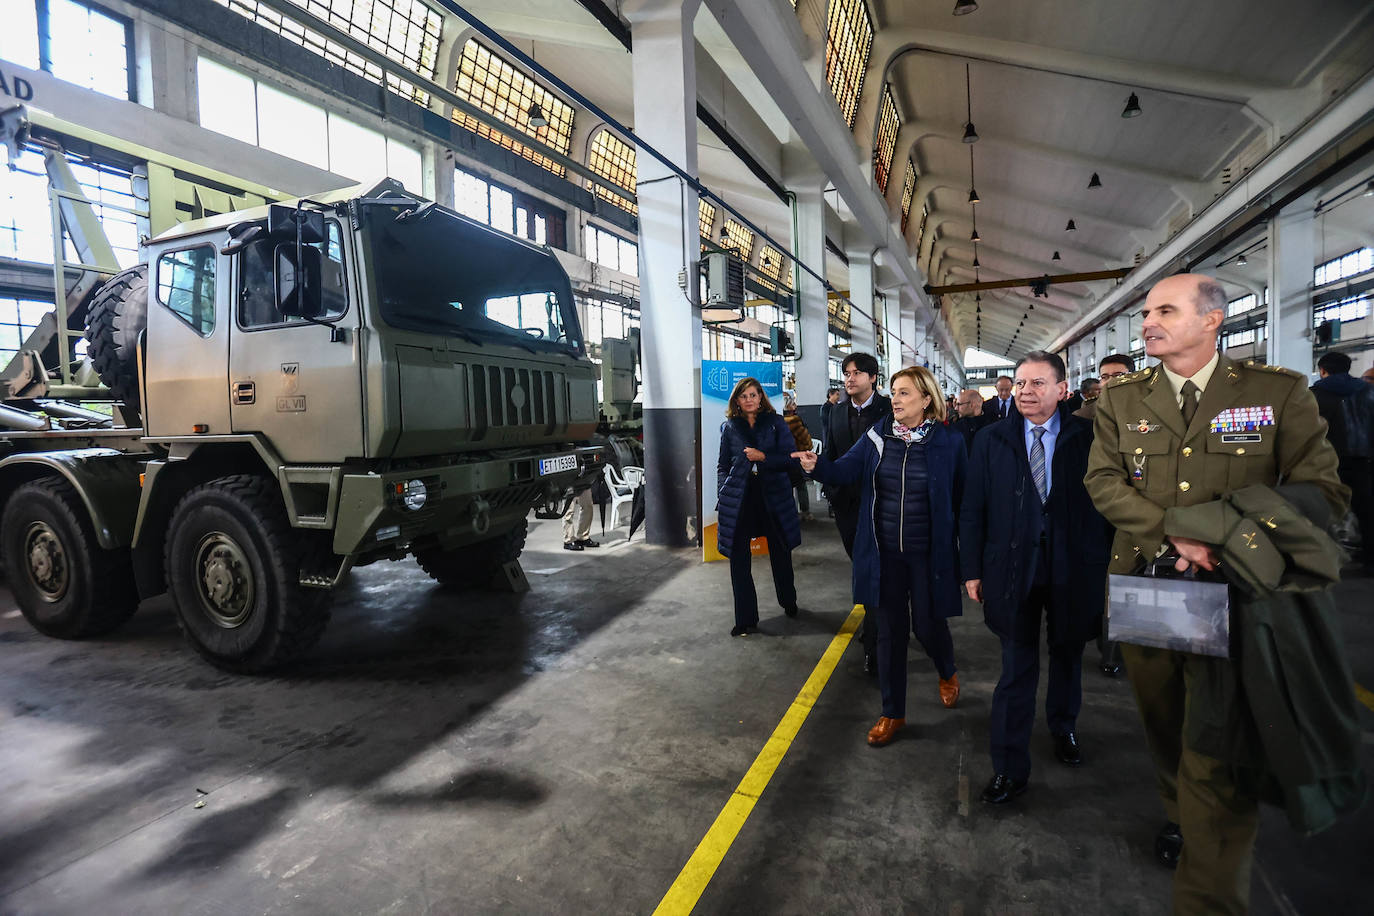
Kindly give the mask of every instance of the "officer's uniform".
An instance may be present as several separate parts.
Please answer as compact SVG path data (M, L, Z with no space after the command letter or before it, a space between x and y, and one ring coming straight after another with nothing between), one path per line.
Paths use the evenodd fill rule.
M1157 365L1108 382L1097 403L1096 432L1085 481L1097 509L1116 528L1110 572L1131 573L1159 553L1165 542L1165 509L1206 503L1243 486L1307 482L1317 486L1341 515L1349 496L1337 477L1337 456L1325 438L1326 427L1303 375L1286 369L1218 356L1190 380L1201 390L1191 424L1185 428L1180 379ZM1185 844L1173 886L1176 913L1243 913L1248 905L1252 851L1258 824L1257 801L1237 785L1229 768L1184 746L1182 738L1188 709L1188 685L1205 673L1203 657L1169 650L1123 645L1123 655L1156 765L1158 784L1168 820L1180 825Z

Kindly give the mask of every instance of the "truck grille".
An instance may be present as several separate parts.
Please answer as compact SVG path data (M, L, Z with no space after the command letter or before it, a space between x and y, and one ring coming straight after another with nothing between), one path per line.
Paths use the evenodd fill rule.
M472 375L473 437L480 440L490 428L515 427L543 427L543 434L552 434L558 425L564 385L562 373L547 371L475 364L470 367Z

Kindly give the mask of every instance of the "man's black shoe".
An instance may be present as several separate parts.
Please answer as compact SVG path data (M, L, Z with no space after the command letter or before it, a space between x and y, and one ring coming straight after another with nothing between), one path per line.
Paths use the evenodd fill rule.
M577 545L582 548L596 548L602 546L596 541L589 538L587 539L580 539L574 542Z
M1055 757L1066 766L1076 767L1082 764L1081 751L1074 732L1070 732L1063 735L1053 736Z
M1167 821L1155 837L1155 853L1158 860L1168 868L1173 869L1177 868L1183 845L1183 838L1179 824Z
M1121 666L1116 664L1105 663L1100 665L1100 671L1107 677L1115 678L1119 676L1121 672Z
M791 604L784 607L784 612L786 616L794 618L798 616L799 612L799 607L795 604Z
M1007 803L1017 796L1023 793L1027 787L1028 780L1015 781L1002 774L995 774L981 794L981 801L986 804L999 805Z
M576 542L564 542L563 547L565 550L576 551L581 551L585 548L580 544Z

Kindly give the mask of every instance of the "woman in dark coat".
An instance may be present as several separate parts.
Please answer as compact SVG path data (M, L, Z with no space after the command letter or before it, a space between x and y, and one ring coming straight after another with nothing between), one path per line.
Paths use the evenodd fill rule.
M745 378L734 387L721 431L718 464L717 547L729 559L736 621L730 635L743 636L756 629L759 621L757 596L752 577L750 540L766 536L777 599L789 617L798 613L790 552L801 544L800 529L788 468L794 464L795 441L784 419L775 412L757 379Z
M937 670L940 701L949 709L958 701L959 685L947 618L962 614L962 602L956 542L956 510L962 499L967 450L961 433L943 424L946 404L934 376L922 366L896 372L891 381L892 416L883 418L843 456L831 462L808 453L798 453L803 469L826 484L861 484L861 509L853 556L853 599L878 615L878 668L882 699L882 715L868 734L869 745L887 745L905 723L908 635L913 631Z

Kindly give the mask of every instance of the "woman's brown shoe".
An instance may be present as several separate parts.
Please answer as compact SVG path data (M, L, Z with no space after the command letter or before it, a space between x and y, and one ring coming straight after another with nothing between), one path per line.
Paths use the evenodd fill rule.
M960 691L959 682L957 672L948 679L939 678L939 693L942 704L947 708L953 708L956 704Z
M880 717L876 725L869 731L867 740L870 746L878 747L883 746L891 742L895 736L896 732L904 726L905 718L898 718Z

